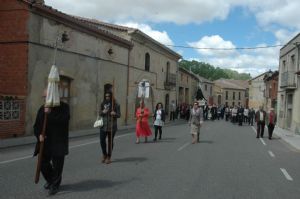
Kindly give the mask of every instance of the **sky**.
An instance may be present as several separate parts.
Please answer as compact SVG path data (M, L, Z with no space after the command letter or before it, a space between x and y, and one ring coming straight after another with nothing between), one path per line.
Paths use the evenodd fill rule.
M299 11L300 5L300 0L138 0L91 0L87 1L77 0L45 0L46 4L65 13L98 20L130 27L137 28L156 40L170 48L181 55L184 60L194 60L211 64L216 67L232 69L240 72L249 73L254 77L268 70L278 70L280 46L267 48L256 48L261 47L284 45L300 32L300 15ZM255 48L257 49L235 49L237 48Z

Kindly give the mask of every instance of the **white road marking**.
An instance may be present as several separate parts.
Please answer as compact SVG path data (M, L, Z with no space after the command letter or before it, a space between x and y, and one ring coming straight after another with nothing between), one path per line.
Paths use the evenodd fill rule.
M185 143L184 145L177 149L179 150L176 151L180 151L189 145L191 143Z
M262 138L260 138L260 141L264 144L262 145L266 145L266 144Z
M258 132L256 130L255 127L251 126L255 134Z
M292 181L293 181L292 177L290 176L286 170L287 169L281 168L280 169L286 178L287 180Z
M260 138L260 142L261 141L263 145L267 145L266 144L262 138ZM257 133L257 129L256 131L255 127L251 126L255 134Z
M0 164L4 164L13 162L21 160L28 159L34 157L31 155L27 155L29 156L26 156L18 158L8 160L2 161L1 160ZM71 149L84 146L92 144L99 143L100 141L98 140L96 141L94 141L85 143L72 146L68 147ZM134 135L131 133L127 133L129 134L119 135L121 136L116 136L115 139L116 139L130 135Z
M274 158L275 158L275 156L273 152L272 151L268 151L269 155Z
M17 161L20 160L27 159L33 157L33 155L29 155L31 156L26 156L22 157L9 160L3 161L0 162L0 164L4 164Z

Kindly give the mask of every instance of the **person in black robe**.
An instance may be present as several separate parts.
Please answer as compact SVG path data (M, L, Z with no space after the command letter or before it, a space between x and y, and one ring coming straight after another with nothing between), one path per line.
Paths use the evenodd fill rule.
M47 108L43 105L39 108L35 122L34 127L34 134L37 139L37 144L35 149L34 156L39 153L39 142L44 141L43 157L41 164L41 170L42 174L46 181L44 188L49 190L49 195L53 195L57 193L59 189L62 179L62 173L64 164L64 160L69 151L69 124L70 116L69 105L61 101L59 106L51 108ZM45 134L45 138L41 136L45 114L47 114L47 120Z

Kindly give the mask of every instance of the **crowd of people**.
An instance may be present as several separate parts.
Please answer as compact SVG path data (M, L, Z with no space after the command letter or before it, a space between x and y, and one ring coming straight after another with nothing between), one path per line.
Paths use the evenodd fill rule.
M49 190L49 195L53 195L58 192L62 179L62 174L65 157L68 153L68 129L70 117L70 113L69 106L62 101L59 106L51 108L42 105L38 111L34 127L34 132L37 139L37 146L42 142L44 143L43 157L41 165L41 171L46 181L44 188ZM276 115L273 108L268 115L261 106L256 112L253 108L238 106L229 107L227 106L217 106L214 104L210 106L206 104L202 106L196 101L192 105L186 104L181 104L176 107L174 100L170 105L170 121L180 118L187 120L190 127L189 132L192 138L192 144L199 142L200 130L203 122L207 120L218 120L223 119L239 125L249 125L253 126L255 120L257 127L257 138L264 137L264 132L265 124L268 123L269 139L272 139L273 130L276 123ZM108 164L112 163L111 159L114 145L114 138L118 129L117 123L117 119L121 117L120 106L114 98L111 92L106 92L103 100L100 106L99 114L103 119L103 124L100 128L100 146L102 153L101 162ZM158 102L153 113L145 106L144 100L141 100L140 105L136 111L136 144L140 144L140 139L143 138L148 142L148 137L152 135L152 131L149 122L149 118L153 117L154 136L153 143L162 139L163 128L166 118L166 114L162 103ZM35 155L41 151L36 146ZM45 137L40 133L45 129ZM47 123L45 123L45 117L47 117Z
M215 120L224 119L225 117L225 121L229 121L240 126L245 125L249 125L253 126L255 121L257 128L257 138L263 138L264 134L264 131L266 123L268 124L268 137L271 141L272 137L274 128L276 124L276 115L274 111L274 108L271 108L269 113L266 113L266 111L264 111L262 106L261 105L257 111L256 111L252 108L246 107L240 106L242 105L229 107L230 106L216 106L214 103L212 106L208 106L206 103L203 107L203 116L204 120Z

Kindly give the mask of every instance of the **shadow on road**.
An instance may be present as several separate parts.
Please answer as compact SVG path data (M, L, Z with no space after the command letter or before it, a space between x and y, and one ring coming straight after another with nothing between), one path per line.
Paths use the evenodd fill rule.
M202 143L213 144L214 142L210 140L200 140L199 144L200 143Z
M122 182L115 182L107 180L87 180L83 181L71 184L61 185L59 195L68 194L66 193L75 192L83 192L98 189L107 188L122 184L124 183Z
M126 158L118 159L113 159L114 164L116 161L116 163L121 162L137 162L139 163L147 160L147 158L143 157L130 157Z
M167 142L173 142L177 139L176 138L168 137L162 137L162 139L160 140L155 141L157 142L151 141L153 143Z

